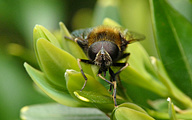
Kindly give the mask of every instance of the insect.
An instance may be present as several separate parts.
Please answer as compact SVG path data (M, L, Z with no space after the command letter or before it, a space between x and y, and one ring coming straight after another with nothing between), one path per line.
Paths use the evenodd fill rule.
M103 25L95 27L92 28L82 29L71 32L72 38L66 37L64 38L71 40L72 40L78 44L83 50L89 59L77 59L79 67L83 76L85 80L85 82L81 90L83 90L86 85L87 81L87 78L82 69L80 62L83 62L89 64L95 65L99 67L98 76L105 81L110 84L110 91L113 87L113 98L115 106L117 106L116 97L117 81L117 77L122 70L123 70L129 65L127 61L130 54L131 53L125 53L125 50L129 44L133 43L133 42L145 39L145 36L134 32L128 31L128 29L123 29L120 27L115 27ZM118 71L114 73L112 69L111 70L111 66L121 67ZM110 76L110 80L107 80L105 77L107 71L109 71ZM126 61L123 63L117 62L122 59L123 59L126 58ZM102 75L103 72L103 77Z

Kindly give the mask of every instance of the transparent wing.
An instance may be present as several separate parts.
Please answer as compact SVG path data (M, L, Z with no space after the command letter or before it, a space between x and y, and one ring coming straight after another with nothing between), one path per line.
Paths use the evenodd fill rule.
M130 31L127 29L121 29L122 33L124 37L128 42L128 44L130 44L137 41L144 40L145 38L146 37L142 34L140 34L136 32Z
M73 31L71 34L74 38L87 39L88 34L94 29L92 28L88 28L86 29L81 29Z

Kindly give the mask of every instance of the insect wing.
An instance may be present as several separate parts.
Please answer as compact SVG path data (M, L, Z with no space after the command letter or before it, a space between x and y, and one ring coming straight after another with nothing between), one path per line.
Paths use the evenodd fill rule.
M87 55L88 45L88 38L87 40L89 33L94 29L92 28L89 28L85 29L81 29L73 31L71 34L73 38L72 39L76 42L77 42L79 46L83 49L83 50Z
M88 28L86 29L81 29L73 31L71 34L74 38L78 38L82 40L84 39L88 39L87 38L89 34L93 29L94 28Z
M128 42L128 44L130 44L137 41L144 40L145 38L146 37L142 34L136 33L138 32L128 31L128 29L124 29L123 32L122 32L125 38Z

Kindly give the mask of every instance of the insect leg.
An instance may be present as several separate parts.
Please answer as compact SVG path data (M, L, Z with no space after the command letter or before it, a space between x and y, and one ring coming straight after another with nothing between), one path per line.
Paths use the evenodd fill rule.
M128 66L129 66L129 63L127 62L130 55L130 53L126 53L122 55L124 56L121 57L121 59L126 58L126 59L125 63L113 63L112 67L113 66L117 66L122 67L122 68L114 74L117 75L118 74Z
M93 64L91 61L82 59L77 59L78 65L83 76L85 80L84 84L80 91L82 91L84 88L87 82L87 78L86 75L85 75L80 63L81 62L83 62L89 64Z
M98 76L105 81L111 85L112 85L114 84L102 76L100 71L99 70Z
M113 98L115 106L117 106L116 97L116 91L117 87L116 76L114 72L113 72L111 68L109 68L109 73L110 73L113 85ZM110 85L110 87L111 87L111 86Z
M130 54L131 53L125 53L119 58L121 59L126 58L126 63L128 59L128 58ZM125 63L113 63L112 67L113 66L121 66L119 67L125 66ZM112 87L110 84L110 88L109 91L111 91ZM111 81L111 80L110 79L110 81ZM120 81L120 80L119 79L119 81Z
M77 43L77 42L79 39L80 38L76 38L74 39L70 37L65 36L64 38L70 40L71 40Z
M64 38L69 40L76 41L70 37L66 36L64 36Z
M114 90L113 91L113 98L115 106L117 106L116 97L116 80L114 80L115 78L114 79L115 75L114 73L109 67L109 73L111 70L112 74L111 72L110 74L112 78L113 79L109 81L102 76L101 73L103 73L99 70L98 76L102 79L106 81L106 82L110 84L110 89L111 89L113 85ZM112 81L112 82L111 83L111 81Z
M113 85L110 84L109 92L110 91L111 92ZM111 76L110 79L111 83L113 81Z
M116 63L116 65L121 66L123 67L114 74L117 75L128 66L130 65L127 63Z
M125 63L113 63L112 67L113 66L116 66L121 67L120 70L119 70L115 73L113 73L114 75L113 74L114 78L114 83L113 81L114 85L114 102L116 102L116 94L117 84L116 83L118 82L116 82L118 79L120 90L120 92L122 95L123 96L126 98L127 98L127 100L131 101L127 94L126 95L126 90L125 89L121 83L121 82L120 78L119 73L122 71L129 65L127 61L128 61L128 56L129 58L130 53L125 53L121 58L121 59L126 58ZM109 71L110 73L110 68Z
M71 38L66 36L63 38L74 41L75 42L82 48L84 49L82 50L87 49L87 45L88 43L87 39L79 38Z

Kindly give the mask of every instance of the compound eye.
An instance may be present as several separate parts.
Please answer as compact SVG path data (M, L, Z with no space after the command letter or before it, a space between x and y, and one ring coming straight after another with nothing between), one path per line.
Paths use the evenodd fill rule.
M93 51L90 49L88 51L88 57L93 61L95 58L97 53Z
M100 42L96 42L91 45L88 51L88 55L91 60L94 60L98 52L101 50L101 49L103 45L104 50L105 49L112 59L113 60L117 59L119 54L119 49L116 44L113 43L109 41L98 41Z
M94 60L97 54L100 50L102 46L103 45L99 42L97 42L93 43L89 48L88 51L88 55L91 60Z
M109 41L104 41L103 46L104 48L109 54L112 59L112 60L116 60L118 57L119 53L119 49L117 45Z

